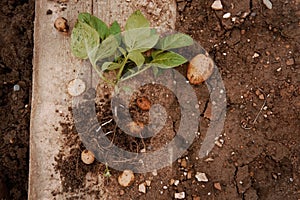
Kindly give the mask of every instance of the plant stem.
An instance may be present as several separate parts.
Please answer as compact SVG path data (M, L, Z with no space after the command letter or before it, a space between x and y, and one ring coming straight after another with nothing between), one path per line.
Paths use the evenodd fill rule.
M117 83L119 81L125 66L128 60L128 55L127 55L124 60L121 67L118 72L117 77Z
M115 86L115 83L111 81L104 77L102 72L99 71L97 65L96 64L92 64L93 67L100 78L107 83L113 86Z

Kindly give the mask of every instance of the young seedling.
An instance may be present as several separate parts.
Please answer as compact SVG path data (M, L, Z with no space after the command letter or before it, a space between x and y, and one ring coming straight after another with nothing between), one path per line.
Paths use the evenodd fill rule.
M150 27L150 23L143 15L140 11L135 11L128 19L125 26L125 31L122 33L119 23L115 21L110 26L106 25L103 21L87 13L80 13L77 21L71 35L71 48L72 52L77 58L84 59L88 59L100 77L109 83L114 85L129 78L133 77L146 70L152 68L156 76L162 70L179 66L187 62L187 59L171 50L192 45L194 40L189 36L181 33L172 34L162 37L158 34L156 30ZM115 71L115 76L114 80L110 80L106 79L104 73L108 71Z

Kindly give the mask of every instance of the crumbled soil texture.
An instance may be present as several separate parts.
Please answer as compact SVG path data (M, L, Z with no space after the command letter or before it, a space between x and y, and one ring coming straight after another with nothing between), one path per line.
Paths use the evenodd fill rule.
M193 86L199 99L199 110L201 114L199 132L194 142L182 156L170 166L153 173L136 174L134 183L130 186L125 188L120 186L117 181L118 176L121 172L111 169L111 176L105 184L105 188L111 199L175 199L175 193L184 193L186 199L243 199L247 200L260 199L300 199L300 107L299 68L300 62L299 1L272 1L273 8L269 9L260 1L245 0L239 1L223 1L223 11L213 11L210 6L214 1L178 0L177 31L189 34L205 48L214 60L222 76L227 95L227 113L223 131L211 152L203 159L198 158L198 152L210 123L211 115L209 95L206 85ZM159 137L144 141L124 134L116 126L114 121L104 127L104 131L115 131L107 135L110 140L123 149L135 152L145 148L149 152L155 143L157 148L176 134L176 124L180 119L178 109L168 109L168 114L172 116L169 129L164 131L166 141ZM94 163L91 167L81 164L74 168L74 164L79 162L80 153L84 148L79 140L69 146L77 148L65 161L58 159L58 166L65 165L70 166L66 172L57 166L63 180L67 180L65 188L74 191L83 187L84 183L84 174L88 172L97 173L105 168L104 164ZM154 86L148 86L141 89L131 101L130 113L132 118L144 124L148 123L149 112L140 110L136 103L136 98L145 97L154 102L152 94L153 90L158 103L163 100L162 96L169 92L160 87L157 91ZM98 118L101 123L106 122L111 118L110 96L106 94L106 100L100 99L97 105ZM197 172L204 173L209 181L198 181L195 176ZM138 185L147 183L145 194L138 191ZM222 17L227 12L231 12L231 17L227 19ZM185 74L185 68L180 68L181 73ZM64 128L72 127L72 123ZM75 178L79 174L80 179Z
M29 158L29 131L30 109L30 104L32 73L33 32L34 10L34 0L5 0L0 2L0 110L1 108L0 117L0 169L1 173L0 178L0 199L4 198L11 199L27 199L28 168Z

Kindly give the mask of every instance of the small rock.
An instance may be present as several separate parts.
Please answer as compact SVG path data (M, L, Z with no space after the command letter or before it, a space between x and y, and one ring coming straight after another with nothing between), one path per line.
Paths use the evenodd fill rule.
M207 162L211 162L215 160L214 159L209 157L210 158L208 158L203 161Z
M118 177L118 181L121 186L126 187L130 186L134 181L134 173L130 170L124 170L122 174Z
M216 2L215 0L211 6L212 9L217 10L222 10L223 8L222 2L220 0L216 0Z
M151 181L150 180L146 180L146 182L145 180L146 186L150 187L151 185Z
M252 58L256 58L260 56L259 54L255 52L253 56L252 57Z
M178 186L180 182L179 180L175 180L174 183L175 186Z
M15 91L19 91L20 89L20 87L17 83L15 86L14 84L13 90Z
M216 189L221 191L222 190L221 186L219 182L215 182L217 183L214 183L214 186Z
M293 58L291 58L286 61L286 65L290 66L293 65L295 64L293 63L295 63Z
M187 167L187 163L186 159L182 159L181 162L181 167L186 168Z
M195 176L196 179L200 182L208 182L208 179L205 173L197 172Z
M175 196L174 194L175 199L184 199L185 197L185 192L181 192L179 193L175 193Z
M260 100L264 100L265 98L263 94L261 94L258 96Z
M269 9L272 9L272 4L270 0L263 0L264 5Z
M279 68L278 67L276 71L279 72L283 69L280 67Z
M220 148L223 146L221 142L217 140L216 139L215 144Z
M153 176L157 176L158 175L157 170L154 170L152 173Z
M183 2L179 2L177 8L178 6L178 11L182 12L182 10L183 12L187 4L187 2L185 1Z
M229 13L225 13L223 16L224 19L227 19L231 17L231 13L227 12Z
M121 196L125 194L125 191L124 190L120 190L119 195L120 193L120 197Z
M191 179L192 177L192 171L189 170L187 174L187 179Z
M164 191L165 190L169 188L167 186L163 186Z
M141 183L143 184L139 184L138 188L139 192L144 193L145 195L146 191L146 188L145 183Z

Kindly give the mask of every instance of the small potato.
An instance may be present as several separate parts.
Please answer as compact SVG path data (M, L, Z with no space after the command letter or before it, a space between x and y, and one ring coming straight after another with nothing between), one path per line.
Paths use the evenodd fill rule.
M134 181L134 173L130 170L124 170L122 174L118 177L118 182L121 186L126 187L130 186Z
M68 33L69 28L67 19L66 19L63 17L58 17L55 21L54 26L58 31L66 33L67 31Z
M140 122L136 122L132 121L131 123L130 121L127 125L128 129L129 127L130 132L136 134L140 134L142 131L144 127L144 124Z
M190 62L188 66L187 73L187 77L190 83L194 85L198 85L202 83L208 79L211 75L213 72L214 67L214 63L213 60L209 57L203 54L199 54L193 58Z
M86 149L87 150L85 150L81 153L81 157L82 161L86 164L91 164L93 163L95 159L94 154L90 151Z
M151 107L151 103L150 100L149 100L145 97L141 97L136 100L137 105L141 110L145 111L149 111Z

